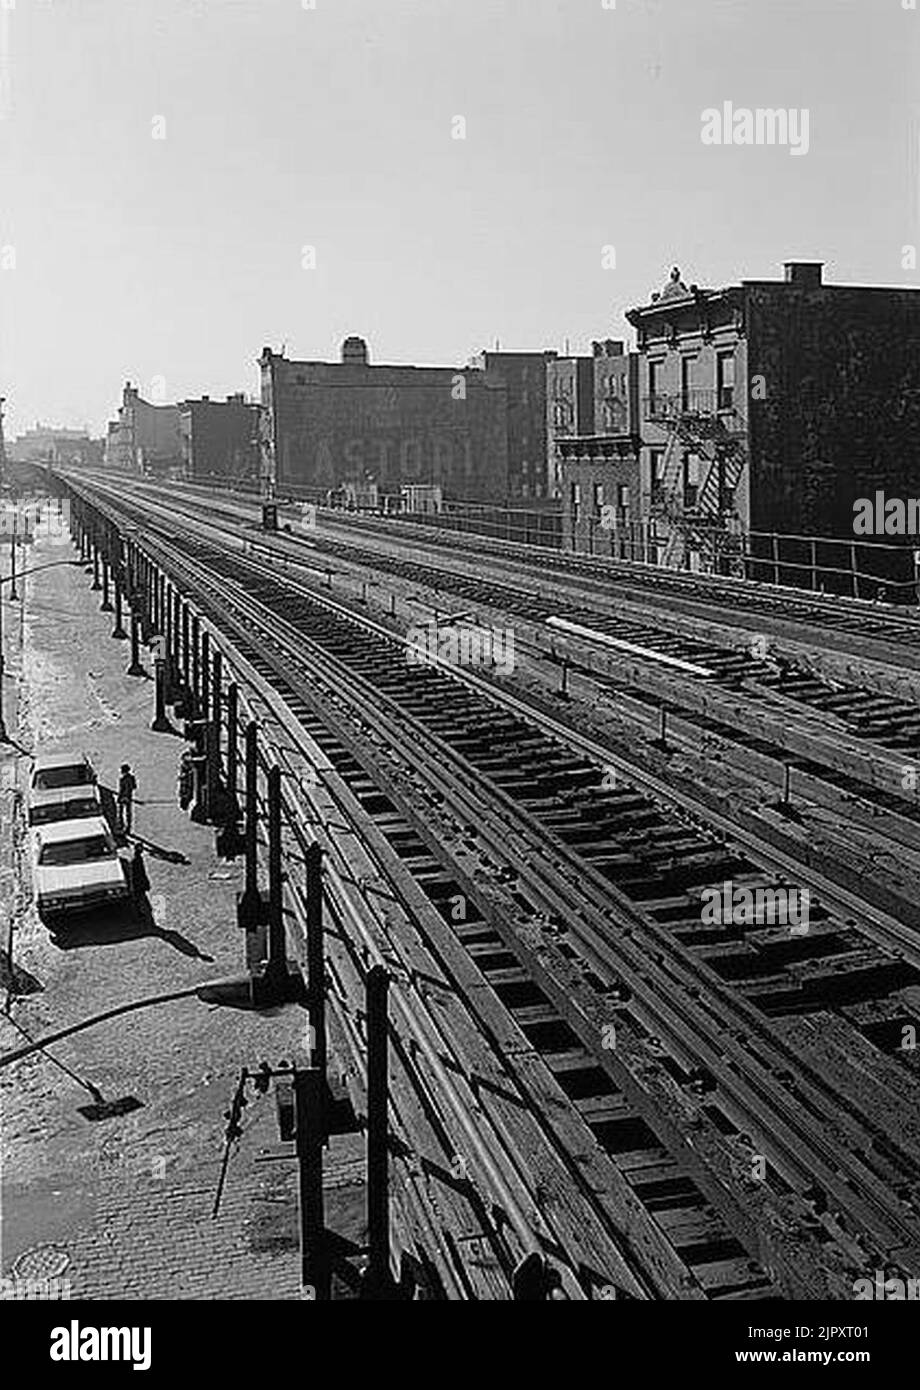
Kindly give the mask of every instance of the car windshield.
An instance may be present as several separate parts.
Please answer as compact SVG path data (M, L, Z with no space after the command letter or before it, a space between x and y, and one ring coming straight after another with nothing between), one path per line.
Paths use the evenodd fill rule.
M34 825L45 824L75 818L90 816L99 814L99 804L95 799L81 797L58 802L54 802L34 808L31 813L31 823Z
M84 762L71 765L43 769L35 773L34 788L41 790L49 790L92 784L93 779L90 768Z
M92 836L45 845L42 849L39 858L39 863L44 866L69 866L103 860L113 860L116 856L116 851L104 836Z

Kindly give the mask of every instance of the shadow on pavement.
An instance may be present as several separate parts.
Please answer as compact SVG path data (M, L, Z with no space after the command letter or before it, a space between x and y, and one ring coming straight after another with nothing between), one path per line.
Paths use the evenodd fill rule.
M105 1101L101 1099L97 1102L77 1107L77 1111L88 1120L95 1122L118 1117L131 1113L143 1107L143 1102L132 1096L126 1096L113 1101Z
M8 991L11 996L23 996L43 991L45 987L40 980L15 962L10 962L4 950L0 958L0 987Z
M166 930L157 924L147 894L123 906L96 910L74 916L65 921L58 919L43 919L54 944L64 951L99 945L114 945L147 937L158 937L184 955L211 963L214 958L200 951L196 945L179 932Z
M134 833L124 839L138 846L153 857L174 864L190 865L191 860L181 851L167 849Z

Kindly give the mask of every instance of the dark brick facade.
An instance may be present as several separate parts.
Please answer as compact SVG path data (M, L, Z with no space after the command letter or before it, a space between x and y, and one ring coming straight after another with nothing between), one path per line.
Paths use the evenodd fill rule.
M920 428L920 290L825 285L819 263L789 262L782 281L747 280L719 291L685 286L675 271L664 291L626 315L637 331L642 411L641 489L654 513L662 463L674 498L698 505L709 461L694 459L692 439L667 452L672 432L651 407L656 400L669 401L698 416L721 421L745 456L744 469L722 498L726 511L744 532L853 537L854 503L882 489L889 498L920 496L920 465L914 451ZM658 532L667 538L671 522L658 518ZM692 544L674 562L690 563Z
M563 516L563 546L567 548L644 560L648 558L647 509L643 505L639 452L640 446L639 355L625 352L623 341L606 340L592 344L592 357L585 359L590 370L590 409L581 419L579 432L565 437L559 434L552 441Z
M853 536L854 502L882 490L892 498L920 497L920 292L916 290L747 281L742 285L749 377L762 376L766 397L751 405L751 529ZM879 536L890 543L897 538Z
M593 362L590 357L562 357L546 363L546 435L548 443L548 462L547 485L549 495L555 497L561 496L561 477L557 441L568 437L591 434L594 429L594 377Z
M213 478L235 482L256 480L259 474L258 423L259 406L245 401L243 394L227 396L226 401L212 401L208 396L179 403L183 459L187 476L203 479Z
M525 352L483 351L472 364L503 381L507 392L507 496L510 501L547 499L552 489L549 473L549 439L547 419L547 370L557 357L555 351Z
M503 500L508 488L507 387L503 378L488 369L370 365L362 339L348 339L340 363L292 361L266 348L261 356L263 425L267 444L274 450L278 487L290 484L325 491L349 481L375 482L383 495L395 495L404 484L441 485L445 499Z

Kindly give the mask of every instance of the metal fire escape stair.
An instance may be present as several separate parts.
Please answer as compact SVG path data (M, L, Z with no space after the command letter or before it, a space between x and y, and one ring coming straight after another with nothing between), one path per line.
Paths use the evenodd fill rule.
M690 546L709 551L713 559L723 546L733 508L723 506L725 496L733 496L743 474L747 459L747 446L737 435L743 426L737 411L718 413L709 402L700 403L700 392L689 402L682 397L661 400L648 417L669 429L660 479L660 499L654 511L669 525L663 558L665 567L680 566ZM697 454L706 471L698 490L696 504L691 510L685 509L682 474L683 456L688 449Z

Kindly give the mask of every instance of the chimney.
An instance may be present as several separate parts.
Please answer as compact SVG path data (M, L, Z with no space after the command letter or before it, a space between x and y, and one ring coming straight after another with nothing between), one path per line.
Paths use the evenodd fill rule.
M341 351L341 359L343 364L368 366L368 350L366 342L361 337L351 336L344 340Z
M785 277L785 283L808 289L820 288L822 284L822 278L823 262L806 262L788 261L784 263Z

